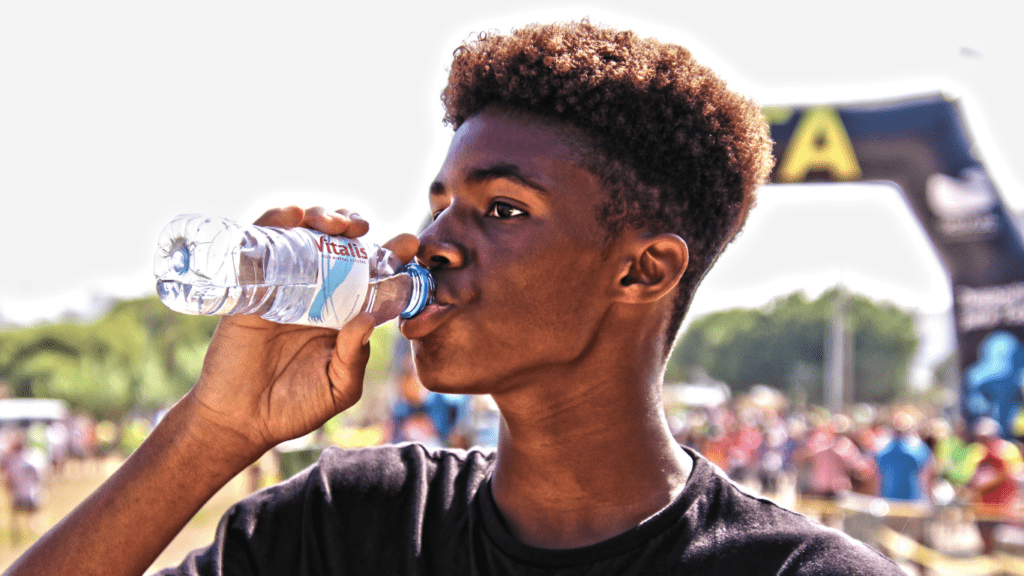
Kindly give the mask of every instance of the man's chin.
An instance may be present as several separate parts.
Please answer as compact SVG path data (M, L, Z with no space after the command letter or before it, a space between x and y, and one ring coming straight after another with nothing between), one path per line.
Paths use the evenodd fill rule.
M433 392L449 394L492 394L495 383L492 378L482 376L467 370L459 370L449 362L443 367L433 367L429 361L423 361L417 357L416 361L417 377L424 388Z
M461 380L460 379L439 377L427 378L420 377L420 383L428 390L432 392L448 394L485 394L490 393L486 386L477 382Z

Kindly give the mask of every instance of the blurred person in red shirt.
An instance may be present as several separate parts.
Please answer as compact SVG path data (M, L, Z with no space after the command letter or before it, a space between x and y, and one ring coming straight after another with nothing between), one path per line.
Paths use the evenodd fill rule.
M837 433L836 424L825 421L816 426L808 437L806 442L794 456L797 467L802 469L800 490L801 494L830 501L834 500L843 492L851 491L853 487L853 478L873 474L874 469L869 459L862 454L854 442L844 435ZM833 514L824 513L821 521L826 524L834 524L836 520Z
M757 457L762 441L762 435L757 426L757 418L753 412L742 412L729 433L731 439L728 453L729 475L736 481L745 483L750 481L756 469Z
M968 485L975 495L975 512L978 518L977 523L982 540L985 554L992 554L995 550L995 532L1004 519L1015 517L1019 510L1020 498L1017 483L1021 477L1023 465L1020 450L1012 443L1000 437L1000 424L991 418L982 416L976 423L974 427L975 442L972 447L978 461L975 471Z

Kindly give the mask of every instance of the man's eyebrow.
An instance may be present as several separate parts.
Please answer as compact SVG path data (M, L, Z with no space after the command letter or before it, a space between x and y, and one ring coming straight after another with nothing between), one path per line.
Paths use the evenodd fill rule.
M483 168L471 169L466 179L471 183L481 183L497 179L509 179L514 181L535 191L545 195L550 195L549 191L535 180L524 173L522 169L517 165L505 163L501 163Z
M484 168L477 168L470 170L467 176L467 181L471 183L482 183L497 179L510 179L543 195L550 195L549 191L533 179L526 175L516 164L500 163ZM436 180L429 185L429 195L434 196L443 195L446 191L445 183Z

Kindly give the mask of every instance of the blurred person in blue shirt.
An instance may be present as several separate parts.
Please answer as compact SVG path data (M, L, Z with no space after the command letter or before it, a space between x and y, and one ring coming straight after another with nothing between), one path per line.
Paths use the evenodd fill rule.
M901 410L893 415L893 435L889 441L882 446L876 455L880 480L880 495L887 499L918 503L931 502L931 487L934 474L934 469L932 452L924 441L915 433L916 419L908 412ZM923 511L909 509L900 513L894 513L886 517L888 527L906 534L925 545L929 544L925 529ZM926 574L926 567L920 564L916 564L920 574Z
M878 452L876 458L881 479L880 488L880 496L889 499L911 501L921 501L927 493L928 478L932 470L932 453L928 447L914 432L915 421L913 416L904 411L898 411L893 418L894 435Z

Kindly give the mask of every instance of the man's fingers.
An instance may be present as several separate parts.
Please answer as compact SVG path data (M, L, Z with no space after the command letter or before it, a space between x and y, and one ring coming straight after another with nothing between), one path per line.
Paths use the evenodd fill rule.
M385 242L383 246L388 249L393 253L404 263L410 262L417 254L419 247L419 243L418 239L415 235L407 233L403 233Z
M361 237L369 231L369 223L358 214L348 209L332 211L321 206L317 206L304 209L298 206L288 206L268 210L253 223L260 226L271 226L285 228L301 226L313 229L333 236L342 235L352 238Z
M306 209L305 216L302 221L303 226L331 235L338 235L345 234L351 224L351 220L347 215L332 211L320 206L310 208Z
M343 234L348 237L355 238L365 235L369 230L370 224L357 213L348 209L338 209L335 213L340 215L348 221L347 228L338 234Z
M288 228L296 226L302 222L305 212L300 206L292 206L282 207L269 209L254 222L255 225L262 226L270 226Z

